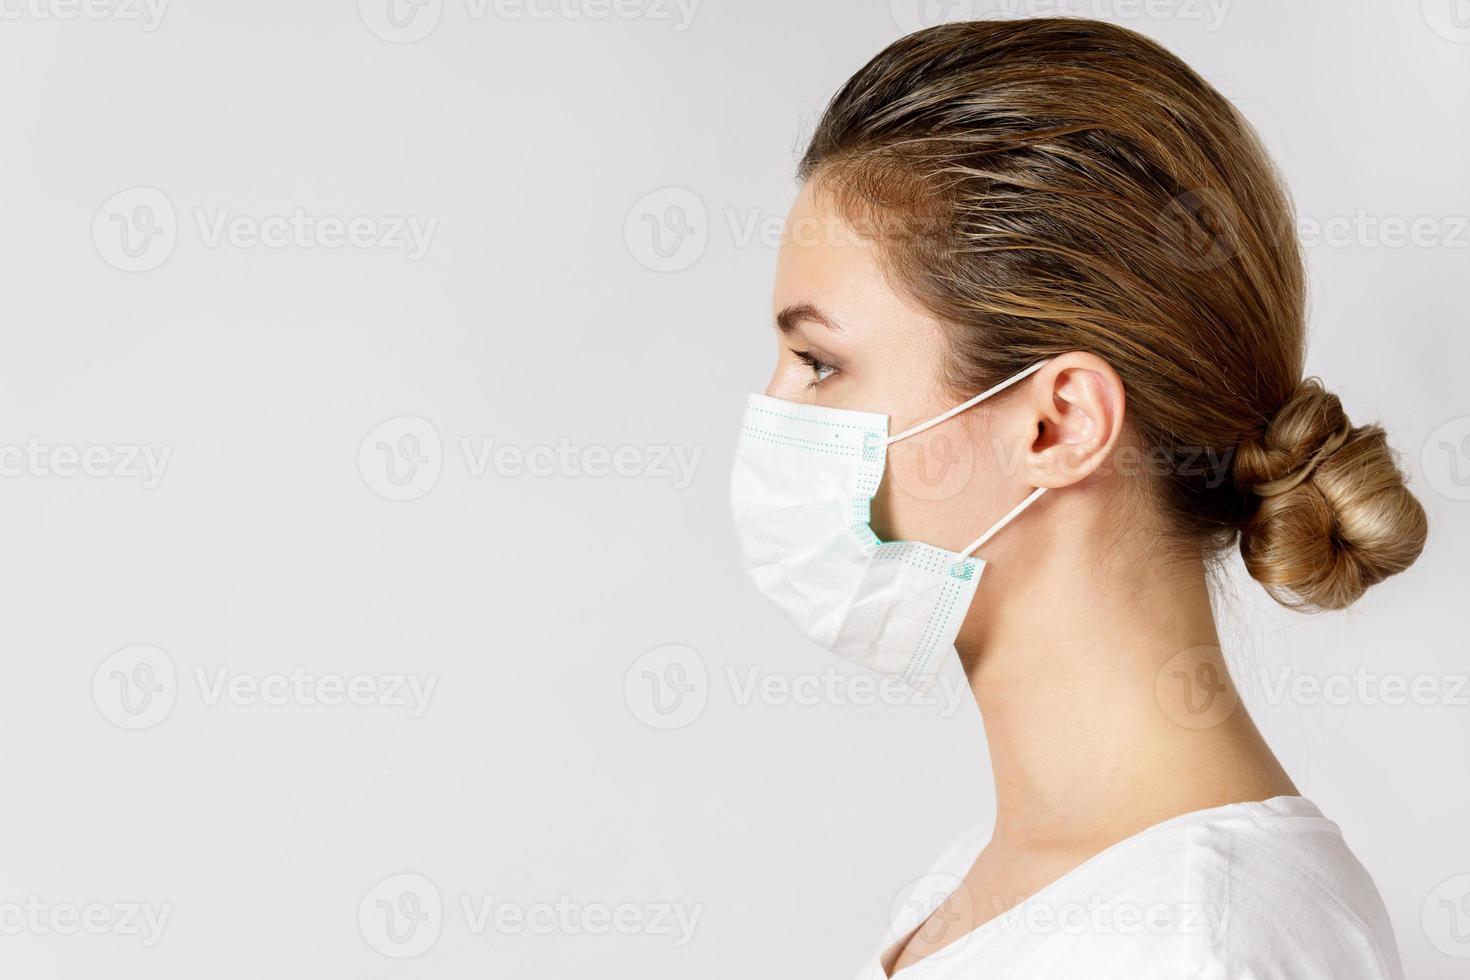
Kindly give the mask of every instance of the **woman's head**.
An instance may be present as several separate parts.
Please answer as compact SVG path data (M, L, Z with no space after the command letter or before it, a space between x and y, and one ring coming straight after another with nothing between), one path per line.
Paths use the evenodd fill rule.
M963 422L965 441L1006 444L1012 434L1029 448L1017 467L1051 467L1053 473L1021 473L1037 485L1080 485L1104 468L1131 474L1126 486L1180 552L1210 557L1238 539L1249 571L1283 602L1307 608L1341 608L1372 584L1410 565L1422 547L1427 526L1377 427L1352 427L1335 397L1304 375L1304 286L1294 222L1279 179L1248 126L1224 98L1179 60L1141 35L1103 22L1050 19L944 24L898 40L855 74L826 108L799 168L804 185L783 249L776 296L793 349L824 363L860 360L866 368L826 379L829 403L917 419L992 386L1041 359L1052 361L1016 399L1036 398L1037 432L1006 433L995 411ZM966 505L879 516L911 538L956 540L977 523L967 507L993 505L951 486L930 495ZM794 352L783 357L773 392L797 398L790 379L823 377ZM897 459L893 474L911 497L924 497L932 481L911 476ZM1116 465L1128 447L1139 453L1136 467ZM820 293L819 310L801 309Z

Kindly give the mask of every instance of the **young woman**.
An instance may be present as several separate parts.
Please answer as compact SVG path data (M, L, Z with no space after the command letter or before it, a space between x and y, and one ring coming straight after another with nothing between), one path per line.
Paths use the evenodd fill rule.
M943 901L900 924L865 978L1398 978L1394 937L1375 887L1333 824L1300 795L1233 695L1206 587L1211 564L1237 542L1248 571L1283 603L1304 609L1339 609L1415 560L1426 538L1425 513L1405 487L1380 428L1350 423L1337 397L1304 373L1303 271L1288 201L1260 145L1230 103L1175 57L1140 35L1101 22L1048 19L946 24L898 40L853 76L825 110L800 166L803 187L789 217L775 284L777 367L765 394L750 397L733 478L733 500L746 563L755 582L808 635L837 654L919 686L957 649L981 709L997 788L995 823L951 848L935 869Z

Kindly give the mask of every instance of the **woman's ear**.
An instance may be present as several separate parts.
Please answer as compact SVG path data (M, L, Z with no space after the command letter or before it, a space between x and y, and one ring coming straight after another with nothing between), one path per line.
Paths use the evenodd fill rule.
M1123 432L1125 408L1124 386L1115 371L1102 359L1089 353L1071 352L1053 358L1024 386L1035 431L1023 463L1032 486L1058 488L1076 484L1094 473L1111 454Z

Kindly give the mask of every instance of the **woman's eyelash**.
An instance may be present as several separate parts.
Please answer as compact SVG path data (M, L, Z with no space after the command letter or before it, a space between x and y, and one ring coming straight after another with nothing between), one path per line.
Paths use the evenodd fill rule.
M835 366L819 360L809 352L792 349L792 353L813 371L814 378L807 387L812 387L824 381L838 370Z

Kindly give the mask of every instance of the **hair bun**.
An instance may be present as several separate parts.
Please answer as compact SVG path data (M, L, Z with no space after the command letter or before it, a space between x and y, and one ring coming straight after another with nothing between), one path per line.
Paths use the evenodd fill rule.
M1237 486L1259 498L1255 512L1242 527L1240 547L1247 569L1280 603L1300 609L1340 609L1352 603L1370 586L1410 566L1421 552L1428 531L1424 508L1407 488L1381 427L1352 427L1336 395L1327 392L1316 378L1305 379L1256 440L1248 440L1237 449L1233 472Z

